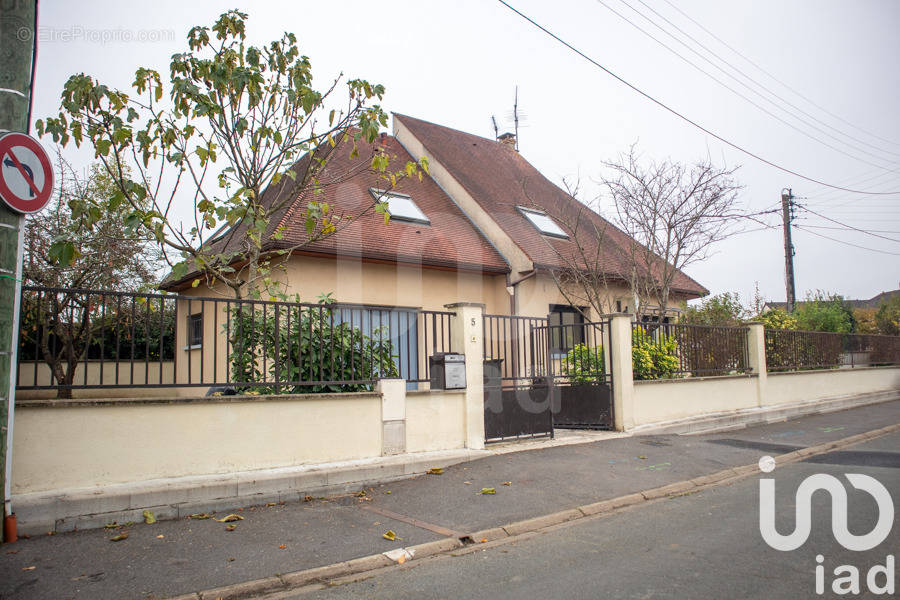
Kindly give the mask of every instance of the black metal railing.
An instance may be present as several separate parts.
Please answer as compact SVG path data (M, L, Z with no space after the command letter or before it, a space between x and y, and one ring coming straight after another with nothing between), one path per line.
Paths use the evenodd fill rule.
M548 325L538 330L545 339L549 338L549 359L546 363L546 374L550 376L555 384L586 384L607 383L611 382L611 346L609 342L609 320L553 325Z
M389 307L378 307L333 303L307 303L53 288L23 287L17 389L58 389L63 398L76 388L128 387L212 387L219 393L291 393L369 390L380 377L401 377L411 382L428 381L428 356L436 352L451 351L450 329L453 313Z
M547 318L486 314L483 318L483 352L487 368L500 374L500 380L516 385L529 385L534 378L548 376L548 351L546 335Z
M767 329L765 333L766 361L768 371L779 371L825 369L847 367L879 366L900 364L900 336L893 336Z
M635 379L652 379L691 376L708 376L746 373L749 369L747 340L749 328L745 327L713 326L646 322L634 322L632 326L633 366Z

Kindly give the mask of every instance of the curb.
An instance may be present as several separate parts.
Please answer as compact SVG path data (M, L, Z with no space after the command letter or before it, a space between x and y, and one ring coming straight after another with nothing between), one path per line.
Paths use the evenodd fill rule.
M706 475L582 506L471 533L458 539L449 537L405 548L410 562L417 562L427 557L453 552L467 546L516 538L535 533L548 528L666 498L671 498L724 484L729 484L759 472L758 463L726 469ZM285 592L314 584L326 584L335 580L393 566L396 562L384 554L371 555L338 563L176 596L169 600L239 600L253 596L275 592ZM814 456L874 439L900 430L899 423L838 440L775 456L776 465L790 464Z

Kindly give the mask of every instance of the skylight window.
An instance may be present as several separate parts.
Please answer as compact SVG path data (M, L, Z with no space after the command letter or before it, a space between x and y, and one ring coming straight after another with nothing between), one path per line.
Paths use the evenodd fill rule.
M538 231L545 235L566 239L569 237L565 232L552 218L542 211L517 207L520 212L525 216Z
M388 207L388 211L392 219L425 224L430 224L430 221L409 195L392 192L387 192L372 188L370 191L374 197L387 203Z

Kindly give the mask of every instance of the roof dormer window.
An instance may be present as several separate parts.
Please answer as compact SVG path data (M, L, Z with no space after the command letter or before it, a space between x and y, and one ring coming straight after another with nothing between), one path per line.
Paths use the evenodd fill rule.
M541 234L562 239L568 239L569 237L561 227L549 216L544 212L539 210L518 206L517 208L525 217Z
M400 221L424 224L430 224L430 220L412 199L409 195L370 188L370 192L376 200L386 202L391 219Z

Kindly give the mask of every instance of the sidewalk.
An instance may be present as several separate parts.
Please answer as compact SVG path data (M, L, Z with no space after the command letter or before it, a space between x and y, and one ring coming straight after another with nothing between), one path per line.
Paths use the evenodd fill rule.
M272 506L244 507L215 513L218 519L232 512L244 517L233 530L211 519L189 519L36 537L0 547L0 599L163 598L313 568L491 528L653 488L756 462L762 454L778 455L900 423L900 400L846 411L802 418L792 421L703 436L646 436L622 437L606 433L601 441L582 443L592 435L579 432L566 433L551 442L521 442L495 446L493 455L446 469L442 475L426 475L365 490L365 495L350 495ZM402 540L388 541L382 535L390 529ZM110 538L125 532L128 538L114 543ZM484 487L496 489L496 495L479 494Z

